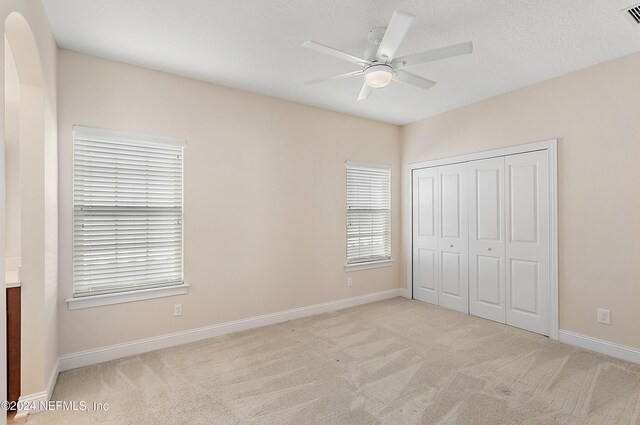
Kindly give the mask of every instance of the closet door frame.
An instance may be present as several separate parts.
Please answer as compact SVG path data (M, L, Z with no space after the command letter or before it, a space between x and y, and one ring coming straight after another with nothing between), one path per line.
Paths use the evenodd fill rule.
M412 259L413 247L413 170L427 168L510 155L538 151L546 151L548 156L549 206L549 300L549 339L558 340L558 231L557 196L557 138L544 141L479 152L422 162L407 164L405 174L407 180L404 206L405 210L405 221L406 225L403 231L405 238L405 253L411 257L407 259L407 267L406 298L413 299L413 263Z

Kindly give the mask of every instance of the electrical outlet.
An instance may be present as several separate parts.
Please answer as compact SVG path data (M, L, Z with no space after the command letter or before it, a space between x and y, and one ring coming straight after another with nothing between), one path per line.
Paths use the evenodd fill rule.
M611 323L611 311L607 309L599 308L597 310L597 322L600 323L610 325Z
M174 315L175 317L183 315L182 314L182 304L174 304Z
M352 287L353 281L352 283L352 278L350 277L348 278L347 279L347 285L348 287Z

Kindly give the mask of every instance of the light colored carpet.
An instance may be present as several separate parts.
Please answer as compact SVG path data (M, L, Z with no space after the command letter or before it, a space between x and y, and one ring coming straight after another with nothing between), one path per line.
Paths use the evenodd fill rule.
M29 419L28 424L255 424L274 425L391 424L638 424L640 414L640 366L553 342L542 336L418 302L399 298L226 336L60 373L53 399L108 402L108 412L76 412L60 411L40 413Z

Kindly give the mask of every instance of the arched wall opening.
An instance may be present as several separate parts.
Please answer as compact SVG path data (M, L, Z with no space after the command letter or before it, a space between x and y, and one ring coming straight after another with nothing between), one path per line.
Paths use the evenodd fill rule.
M5 280L20 286L20 397L45 391L45 328L45 271L46 260L45 217L45 151L44 80L37 47L31 27L21 14L12 11L4 21L5 115L4 138L5 186L5 233L4 244Z

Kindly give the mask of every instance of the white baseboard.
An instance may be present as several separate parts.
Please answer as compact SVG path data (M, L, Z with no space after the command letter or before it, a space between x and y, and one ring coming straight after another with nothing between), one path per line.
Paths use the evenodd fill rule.
M640 363L640 350L638 349L618 344L565 330L559 330L559 340L560 342L575 346L635 363Z
M19 397L19 406L23 407L17 411L15 418L17 419L41 411L41 404L47 403L51 399L58 375L59 374L60 360L57 358L46 385L45 391L29 395Z
M41 411L41 405L48 401L48 395L46 391L41 392L25 396L20 396L18 400L18 406L22 408L17 410L15 417L17 419L27 416L29 414L35 413Z
M60 359L58 358L55 363L53 368L51 372L46 386L47 400L50 400L52 396L53 392L60 370Z
M406 298L408 298L407 293L407 292L406 288L400 288L400 296Z
M59 358L59 372L90 365L165 348L198 341L226 334L274 324L305 317L338 310L401 296L401 288L396 288L366 295L319 304L223 323L135 341L64 355Z

